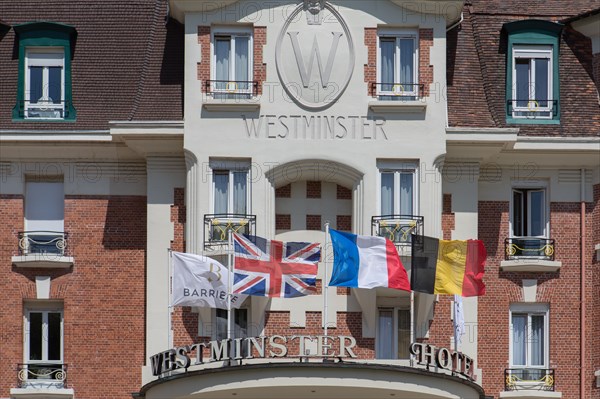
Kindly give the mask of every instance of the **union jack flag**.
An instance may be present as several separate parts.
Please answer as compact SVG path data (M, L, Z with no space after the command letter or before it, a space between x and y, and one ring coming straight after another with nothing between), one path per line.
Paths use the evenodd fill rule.
M316 293L316 277L318 269L317 264L320 260L320 243L285 242L270 240L255 236L245 236L233 234L235 258L233 292L257 296L292 298Z

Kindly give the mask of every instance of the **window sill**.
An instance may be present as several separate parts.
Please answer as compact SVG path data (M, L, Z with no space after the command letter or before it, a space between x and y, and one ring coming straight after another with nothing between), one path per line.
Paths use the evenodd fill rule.
M59 399L74 399L74 389L54 388L12 388L10 391L11 398L16 399L40 399L44 398Z
M504 391L499 393L499 398L512 398L516 399L521 398L526 399L534 399L557 398L562 398L562 393L560 392L549 391L537 390L531 390L530 386L528 390Z
M556 119L542 119L530 118L532 119L524 118L519 118L507 117L506 119L506 123L509 124L539 124L558 125L560 124L560 120Z
M500 270L507 272L554 272L559 271L563 263L559 261L552 261L540 259L530 258L517 259L519 260L501 261L500 264Z
M375 100L369 102L368 106L373 112L380 113L420 113L425 111L428 103L424 100L404 101L397 101Z
M49 254L29 254L31 255L13 256L12 258L12 262L16 267L29 268L68 268L74 265L74 259L75 258Z
M205 109L209 111L233 112L244 111L258 111L260 108L260 102L257 100L248 99L250 100L241 100L205 99L202 104Z

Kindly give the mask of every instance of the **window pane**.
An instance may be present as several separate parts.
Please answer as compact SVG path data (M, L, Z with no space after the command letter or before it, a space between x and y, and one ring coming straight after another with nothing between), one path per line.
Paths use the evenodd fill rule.
M410 355L409 349L411 336L410 331L410 310L398 310L398 359L408 359Z
M414 39L400 39L400 84L404 85L403 90L406 91L414 91L415 87L411 86L414 82Z
M412 173L402 173L400 176L400 213L403 215L413 215L413 177Z
M222 340L227 338L227 310L221 309L216 309L216 327L215 325L216 331L216 340Z
M214 174L214 185L215 189L214 206L214 210L215 214L228 214L228 195L229 177L229 173L227 172L216 171Z
M36 312L31 312L29 315L29 360L42 360L42 318L43 320L42 313Z
M395 65L395 50L396 46L395 42L395 38L380 38L381 67L380 74L381 83L388 83L380 86L380 91L392 91L393 89Z
M394 209L393 205L394 199L394 173L381 173L381 215L390 215L394 214Z
M249 37L245 36L237 36L235 39L235 81L249 81ZM238 83L238 89L243 90L247 90L249 87L248 83Z
M548 107L549 89L549 59L545 58L543 59L535 59L535 98L538 103L540 107Z
M32 103L37 103L39 99L43 97L43 67L29 67L29 101Z
M530 60L528 59L520 58L515 60L516 84L516 98L513 100L517 100L517 106L522 107L527 107L530 96Z
M379 310L378 330L377 345L377 350L378 358L383 359L393 359L393 314L391 310Z
M526 365L526 348L527 326L527 315L517 314L512 314L512 321L513 335L512 344L513 348L512 349L513 365Z
M544 191L530 191L530 215L531 221L529 234L532 236L543 236L545 231L545 208Z
M232 311L234 311L235 315L235 338L243 338L247 337L247 332L248 324L247 320L248 314L247 309L236 309Z
M513 236L523 236L523 192L514 189L513 194Z
M48 314L48 360L61 360L61 314L59 313L53 312Z
M62 67L49 67L48 69L49 73L48 92L49 99L56 104L61 104L62 88Z
M234 182L233 203L233 212L236 214L240 214L245 215L247 212L247 177L248 173L244 171L245 172L234 172L233 175Z
M230 79L229 75L230 63L230 46L231 42L230 38L216 38L215 43L216 62L215 71L216 76L215 77L216 80L225 81L216 84L216 88L223 90L227 88L227 83Z
M543 366L545 362L544 348L545 344L544 339L544 315L531 315L531 328L532 334L530 342L531 348L531 366Z

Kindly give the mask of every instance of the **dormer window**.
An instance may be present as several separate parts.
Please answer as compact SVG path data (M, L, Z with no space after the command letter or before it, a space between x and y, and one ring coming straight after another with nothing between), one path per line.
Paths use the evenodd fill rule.
M549 21L535 20L525 20L505 24L503 28L508 35L506 82L506 115L507 123L524 124L560 124L559 79L558 71L559 39L563 25Z

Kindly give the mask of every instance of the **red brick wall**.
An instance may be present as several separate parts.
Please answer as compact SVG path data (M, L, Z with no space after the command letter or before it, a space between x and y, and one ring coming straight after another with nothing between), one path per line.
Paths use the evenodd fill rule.
M592 355L592 366L589 374L591 379L595 370L600 370L600 351L594 348L600 348L600 294L600 262L596 260L596 254L594 248L592 248L591 262L592 278L590 285L590 290L591 298L588 303L588 309L592 308L587 317L592 320L592 326L588 328L588 333L591 334L591 338L588 349ZM600 184L594 185L593 198L594 202L590 206L591 215L590 219L591 227L589 231L591 238L589 245L594 246L600 243ZM592 388L592 399L600 399L600 388ZM596 58L598 61L597 67L600 63L600 59L597 54ZM592 384L595 387L594 381Z
M206 92L206 87L204 82L210 79L211 72L210 67L211 58L210 47L211 34L210 33L210 26L198 26L198 42L201 47L201 60L198 64L198 78L201 82L201 89L203 93Z
M371 84L377 82L377 28L364 28L364 43L367 48L368 55L367 64L364 65L364 80L367 84L368 96L375 96L375 92Z
M307 181L306 184L306 198L321 198L322 190L322 188L321 181Z
M479 203L479 238L483 240L488 253L484 280L487 288L486 295L479 298L478 313L478 331L479 365L483 370L483 386L487 394L497 396L503 389L503 371L508 366L509 350L509 309L511 303L522 301L522 279L538 279L537 301L550 304L550 367L556 369L556 390L562 392L564 398L579 399L579 366L580 274L580 203L551 203L551 237L556 240L556 260L562 262L561 271L556 273L508 273L499 271L500 261L504 259L504 240L508 233L509 202L484 201ZM588 212L588 224L591 229L591 213ZM591 289L587 289L587 297L591 298Z
M291 184L287 184L287 185L280 187L275 190L275 194L276 198L291 198Z
M21 197L0 197L0 215L2 219L0 226L0 280L3 284L0 318L0 338L4 368L0 368L0 396L9 396L9 390L16 387L16 364L23 362L23 301L36 298L35 276L51 276L51 298L64 300L64 361L68 366L68 387L74 388L77 398L130 398L130 393L138 390L141 383L139 368L131 365L144 365L144 349L145 277L146 217L146 198L142 196L65 196L65 229L69 234L68 244L75 261L74 267L67 269L26 269L13 267L10 260L17 247L16 232L23 229L23 203ZM123 350L127 353L128 362L114 362L123 356Z
M262 94L263 87L263 83L266 79L267 69L266 63L263 63L263 48L266 44L267 38L266 27L260 27L256 26L253 30L253 69L254 75L253 80L258 81L258 95ZM198 78L202 83L202 92L206 92L205 81L210 80L211 73L211 69L210 65L211 61L210 43L211 39L211 31L210 26L198 26L198 42L201 47L201 61L198 65Z
M336 228L337 230L346 231L351 231L352 229L352 216L350 215L337 215L336 218Z
M352 198L352 190L348 188L338 185L337 184L336 199L342 199L351 200Z
M451 240L452 230L456 229L455 228L455 216L452 210L452 194L443 194L442 224L443 238L445 240Z
M291 215L287 214L276 214L276 219L275 217L276 223L276 229L279 230L290 230L291 228Z
M320 231L322 228L321 219L321 215L306 215L306 230L316 230Z
M429 87L433 82L433 65L430 64L430 49L433 45L433 29L419 29L419 83L424 86L423 96L425 97L429 96Z

